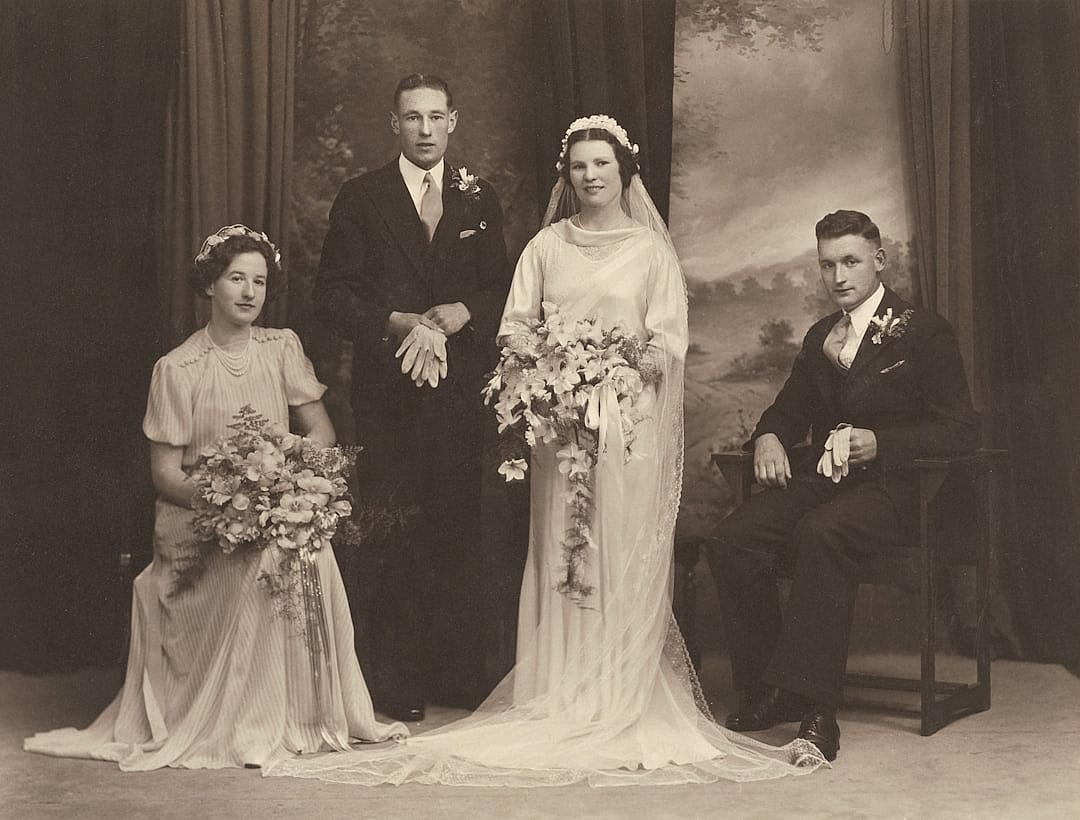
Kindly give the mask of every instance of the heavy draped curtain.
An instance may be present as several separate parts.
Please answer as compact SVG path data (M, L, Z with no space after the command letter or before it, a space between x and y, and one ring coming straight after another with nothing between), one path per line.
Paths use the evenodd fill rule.
M0 578L0 666L51 668L113 662L121 657L130 590L118 569L118 555L131 553L136 567L150 559L152 502L147 446L140 429L152 362L203 321L186 279L193 255L205 234L238 220L265 230L282 246L287 236L297 2L278 0L165 0L152 3L112 0L41 4L0 0L0 101L7 115L0 119L0 184L6 269L17 275L4 290L4 390L0 398L0 543L4 545L5 569ZM283 298L267 309L268 324L284 319Z
M904 86L909 126L909 161L914 192L913 202L920 297L926 305L950 320L956 330L967 369L973 378L977 404L982 389L977 373L971 257L970 104L969 85L968 0L904 0L902 37Z
M162 321L172 345L180 342L208 317L188 285L187 275L194 255L204 237L224 225L240 222L267 233L287 257L295 79L295 56L298 25L298 0L181 0L178 43L181 57L166 120L166 155L159 279ZM263 323L280 324L285 318L284 288L264 312Z
M537 113L537 187L542 213L555 178L554 168L564 130L574 118L602 112L615 117L641 149L642 178L663 217L667 220L670 185L675 16L675 0L547 0L533 4L535 37L534 44L535 97L531 102Z
M152 505L147 448L140 429L150 371L160 346L154 283L154 235L162 217L157 205L163 150L161 122L175 55L175 6L173 2L135 3L118 0L88 0L78 3L0 2L0 191L4 191L0 214L4 272L0 413L0 667L41 668L110 663L122 657L129 591L116 569L119 552L149 555Z
M978 285L979 347L985 352L989 406L985 410L991 443L1010 449L1012 465L1011 498L1014 525L1005 559L1009 589L1026 654L1035 659L1080 662L1080 303L1080 37L1080 5L1074 0L1004 0L971 4L971 51L973 267L983 281Z
M1005 554L999 556L993 614L996 628L1029 657L1064 660L1080 658L1080 528L1077 520L1080 480L1074 458L1058 455L1078 452L1080 377L1075 350L1080 313L1078 254L1078 89L1080 4L1063 0L972 2L965 0L902 0L904 89L908 115L909 156L922 301L954 323L983 420L985 444L1009 449L1013 467L1007 500L1009 526Z

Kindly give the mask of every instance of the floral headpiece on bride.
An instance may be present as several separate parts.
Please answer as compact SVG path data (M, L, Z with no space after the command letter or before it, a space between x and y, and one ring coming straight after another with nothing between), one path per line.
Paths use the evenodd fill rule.
M556 170L561 172L566 155L569 137L576 131L595 129L604 130L613 135L623 147L630 151L631 155L636 158L639 152L639 147L636 143L632 144L625 129L611 116L604 114L597 114L586 117L578 118L572 122L567 129L562 140L559 158L556 164Z
M230 238L240 236L246 236L265 244L271 249L275 263L280 267L281 261L281 255L279 249L269 239L265 233L254 231L241 223L223 227L205 239L198 254L193 258L196 265L208 259L213 248Z

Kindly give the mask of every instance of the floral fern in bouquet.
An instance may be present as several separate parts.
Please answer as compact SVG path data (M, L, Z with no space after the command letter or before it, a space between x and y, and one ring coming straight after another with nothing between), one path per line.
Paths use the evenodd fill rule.
M644 418L634 403L647 386L660 381L660 370L649 358L645 342L619 325L605 329L597 318L574 320L562 317L554 304L543 303L545 318L516 323L501 349L500 361L483 391L486 403L494 402L499 428L502 463L498 470L508 482L525 478L529 450L539 444L557 444L558 470L567 477L570 524L562 544L567 573L556 589L583 605L595 590L583 579L588 550L594 546L590 532L593 504L592 478L602 450L614 439L621 442L623 460L631 459L635 427ZM618 417L618 430L607 429L615 410Z
M203 545L203 552L219 550L227 555L237 551L274 551L258 579L290 614L294 604L286 594L303 581L303 565L312 562L315 552L328 546L337 535L347 542L355 540L355 525L351 522L352 506L347 479L360 447L320 447L304 437L285 432L246 405L237 412L228 427L231 432L202 450L192 473L194 528ZM175 589L180 590L194 582L204 570L202 556L182 568Z

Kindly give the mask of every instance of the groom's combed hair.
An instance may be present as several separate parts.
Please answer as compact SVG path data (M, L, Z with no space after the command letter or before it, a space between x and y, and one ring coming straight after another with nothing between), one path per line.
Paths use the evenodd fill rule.
M819 221L815 227L816 236L817 240L838 238L849 235L856 235L873 242L880 246L881 242L880 231L874 222L864 213L851 210L839 210L828 214Z
M446 98L448 110L453 110L453 98L449 87L446 81L436 75L430 74L415 73L402 78L397 85L394 94L394 106L396 111L399 105L401 96L406 91L424 88L443 92Z

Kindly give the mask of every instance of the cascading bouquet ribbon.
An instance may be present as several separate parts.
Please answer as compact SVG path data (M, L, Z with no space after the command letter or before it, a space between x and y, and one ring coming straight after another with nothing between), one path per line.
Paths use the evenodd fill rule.
M555 589L583 605L595 589L584 579L588 550L596 548L590 532L593 510L592 480L599 460L617 456L627 462L632 456L635 427L644 417L634 404L646 387L660 381L660 369L650 360L644 342L618 325L605 330L597 318L570 320L560 315L556 305L543 303L545 318L516 323L502 346L500 361L483 391L487 405L493 400L499 426L502 463L498 471L509 481L523 479L528 468L527 454L536 445L558 444L559 471L567 477L570 524L563 542L565 575Z

